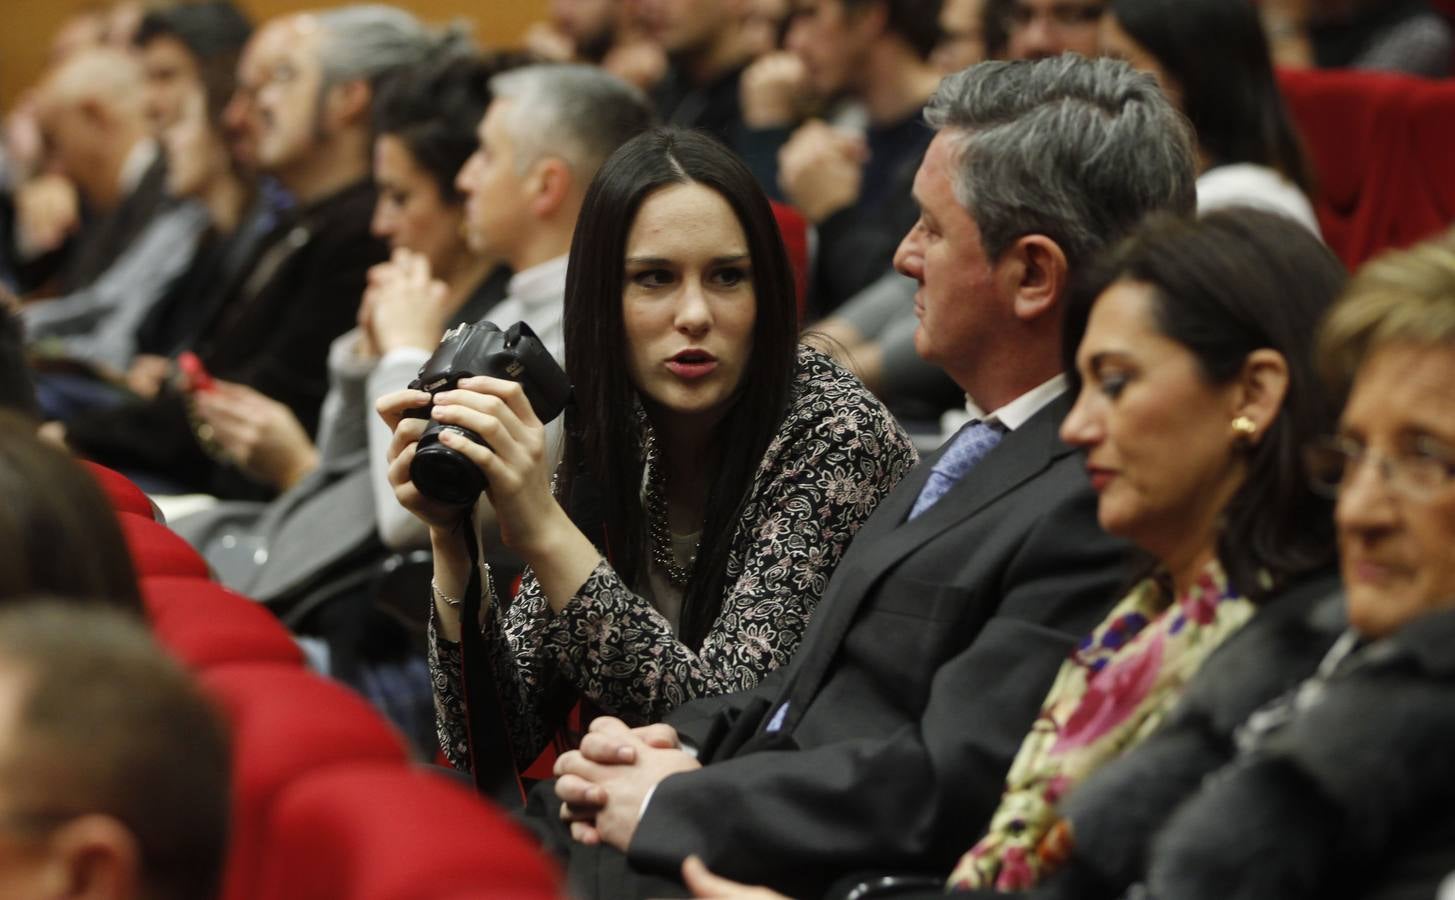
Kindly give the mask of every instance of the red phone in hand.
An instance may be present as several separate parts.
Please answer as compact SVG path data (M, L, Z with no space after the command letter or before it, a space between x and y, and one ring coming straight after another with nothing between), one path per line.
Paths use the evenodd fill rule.
M185 351L177 357L177 364L185 379L188 390L192 392L212 390L215 386L215 382L196 353L189 351Z

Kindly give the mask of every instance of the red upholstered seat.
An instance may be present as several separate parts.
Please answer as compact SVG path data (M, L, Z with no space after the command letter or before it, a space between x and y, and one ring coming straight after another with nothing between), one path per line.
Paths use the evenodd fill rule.
M439 900L443 898L554 898L562 895L554 869L531 840L505 816L485 804L462 785L450 783L438 775L391 766L351 763L299 778L281 790L266 822L262 870L253 896L259 900Z
M1316 205L1325 240L1351 269L1386 248L1407 246L1445 229L1455 218L1455 168L1449 161L1450 118L1455 115L1455 84L1384 73L1349 70L1280 71L1280 85L1307 148L1320 184Z
M811 259L809 231L807 219L795 207L776 201L771 201L772 209L794 274L795 288L798 307L798 319L801 324L806 319Z
M303 655L289 633L266 608L215 583L193 577L152 576L141 578L141 593L154 632L160 641L187 666L194 669L239 662L272 662L301 665Z
M209 570L205 560L184 540L165 526L150 518L127 512L119 512L117 517L139 576L165 575L209 578Z
M128 512L150 519L155 519L155 512L149 498L140 488L120 473L95 463L83 460L82 462L106 494L114 509L120 512Z
M211 667L198 673L201 684L219 702L231 724L234 738L233 830L222 900L253 900L262 857L267 822L277 797L296 780L341 763L376 762L402 766L407 759L400 736L360 697L342 686L295 666L272 663L247 663Z

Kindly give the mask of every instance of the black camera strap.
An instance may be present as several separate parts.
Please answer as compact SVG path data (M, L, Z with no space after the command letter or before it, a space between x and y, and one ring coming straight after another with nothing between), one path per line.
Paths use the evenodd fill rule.
M516 767L512 743L498 684L493 673L479 622L483 593L482 575L479 563L480 550L474 524L473 508L464 523L470 572L461 607L461 661L470 759L474 783L479 793L509 809L516 810L523 808L525 799L524 787ZM498 598L487 613L492 617L501 614Z

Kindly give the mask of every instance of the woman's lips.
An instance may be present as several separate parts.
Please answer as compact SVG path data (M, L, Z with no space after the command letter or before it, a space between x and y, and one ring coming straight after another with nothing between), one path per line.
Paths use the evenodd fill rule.
M1092 486L1095 491L1099 493L1105 490L1105 489L1115 477L1115 473L1111 470L1088 467L1087 471Z
M705 377L716 369L718 362L713 355L704 351L689 350L680 352L668 360L666 365L669 370L679 377L690 380Z

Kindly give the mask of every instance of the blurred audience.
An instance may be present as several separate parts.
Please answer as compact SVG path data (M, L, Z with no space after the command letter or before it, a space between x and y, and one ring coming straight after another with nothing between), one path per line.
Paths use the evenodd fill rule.
M733 148L741 147L743 120L739 84L744 69L753 59L755 49L751 32L744 27L753 0L641 0L642 22L647 34L666 54L668 65L651 92L660 118L669 124L706 130Z
M1391 70L1429 77L1449 76L1455 56L1455 38L1450 21L1431 8L1427 0L1260 0L1264 22L1278 64L1291 67L1350 68Z
M372 229L394 247L395 259L372 269L358 326L334 340L329 353L330 386L321 411L316 447L288 412L277 412L240 386L219 387L214 398L218 439L233 445L241 457L270 460L271 471L301 473L288 489L272 502L233 501L174 521L174 528L202 551L223 584L283 609L308 597L320 600L360 588L358 575L381 561L386 551L427 546L427 531L395 501L386 476L385 452L391 434L374 413L373 400L411 381L448 326L478 319L504 295L504 275L490 259L472 254L463 235L464 198L453 182L476 145L476 129L490 98L488 80L503 64L477 56L451 35L429 61L401 71L382 87L374 112L374 174L379 191ZM336 675L355 676L357 648L339 640L329 666Z
M230 290L245 274L274 213L267 196L258 190L253 172L241 164L232 151L222 119L236 82L232 71L210 67L200 87L186 92L172 121L163 129L162 137L168 160L168 188L175 196L193 198L205 208L209 223L189 266L148 313L132 335L136 351L126 374L126 387L141 398L154 398L173 369L172 357L193 344Z
M1106 5L1106 0L986 0L1000 18L1000 23L1006 35L1006 55L1012 59L1037 59L1072 51L1087 56L1096 55L1098 47L1098 26Z
M229 0L204 0L196 3L149 11L140 21L133 42L139 53L146 80L146 110L153 127L160 131L174 120L184 99L190 92L223 75L229 80L233 78L240 53L253 31L248 17Z
M24 325L19 316L19 300L0 286L0 408L32 418L37 426L41 420L31 372L24 345Z
M1126 545L1100 531L1082 463L1055 433L1070 402L1061 370L1062 307L1071 282L1106 241L1129 232L1146 213L1159 209L1192 214L1194 161L1190 132L1154 85L1122 63L1069 56L1035 63L993 63L947 77L928 106L927 120L938 130L916 178L914 193L923 213L897 252L898 267L919 282L920 354L948 371L977 406L976 420L892 491L858 533L828 586L786 677L769 678L755 690L689 703L640 735L600 718L580 749L558 760L556 791L574 822L550 832L550 846L569 855L574 888L591 897L606 883L645 897L682 890L657 879L695 852L727 876L817 896L839 877L866 867L940 866L945 871L977 835L1001 793L1001 778L1075 638L1086 633L1110 608ZM677 747L677 729L700 750L694 759ZM543 802L543 830L560 804ZM1094 167L1058 163L1089 158L1105 161Z
M199 144L204 107L220 108L232 88L237 55L250 30L247 20L230 3L214 2L147 13L136 39L146 76L146 107L160 138L179 119L183 104L190 104L191 127L181 131L192 136L182 148L173 140L164 145L165 191L180 204L175 214L158 218L90 288L60 299L30 304L25 311L29 337L39 342L38 353L63 360L67 369L83 364L104 379L78 379L73 373L43 375L41 404L49 416L66 420L89 406L119 403L114 387L131 368L148 320L187 316L187 310L178 310L175 296L196 291L197 269L206 268L215 242L207 227L222 218L235 221L238 212L225 212L220 194L229 187L240 203L247 197L235 178L215 174L222 163L214 148Z
M1268 48L1253 0L1111 0L1101 23L1101 50L1155 76L1173 103L1190 118L1199 142L1201 169L1198 184L1200 213L1231 205L1254 206L1288 215L1318 235L1319 226L1309 198L1313 191L1313 178L1274 74Z
M144 81L140 65L127 50L96 48L74 53L50 72L36 94L36 116L45 140L49 173L16 189L18 256L28 264L21 270L23 288L65 293L91 285L169 207L165 192L165 162L149 132L144 103ZM74 186L78 203L70 206L61 198L57 176ZM172 215L188 215L173 207Z
M0 792L5 798L0 894L30 900L64 900L83 897L95 900L206 900L217 897L227 850L230 800L230 741L218 713L187 674L157 645L134 616L47 599L42 593L0 610Z
M931 60L943 74L950 74L991 57L991 44L986 27L986 0L944 0L939 19L941 37L932 54Z
M895 245L917 215L910 190L914 172L933 133L923 125L922 110L942 74L928 59L939 40L940 0L824 0L795 10L788 24L784 54L760 58L743 77L743 113L754 143L745 152L766 185L774 186L816 226L816 263L812 272L810 306L817 317L829 313L890 269ZM868 122L862 135L841 130L818 118L803 122L798 95L804 92L820 102L851 102L863 110ZM776 167L762 165L776 150Z
M525 47L545 60L601 64L616 43L622 17L623 0L551 0L546 4L548 19L534 24L524 37Z
M383 260L384 246L367 231L376 197L369 175L372 100L382 80L397 68L421 62L436 44L432 33L406 12L385 6L353 6L294 16L255 35L240 64L241 98L227 118L260 170L274 176L298 203L263 243L240 282L226 287L228 293L192 347L210 378L188 380L150 400L68 422L65 437L79 451L132 474L160 492L199 491L230 499L271 497L297 472L275 470L220 441L201 393L208 387L225 398L236 384L254 390L279 416L286 407L308 435L315 431L325 389L327 345L355 321L369 266Z

